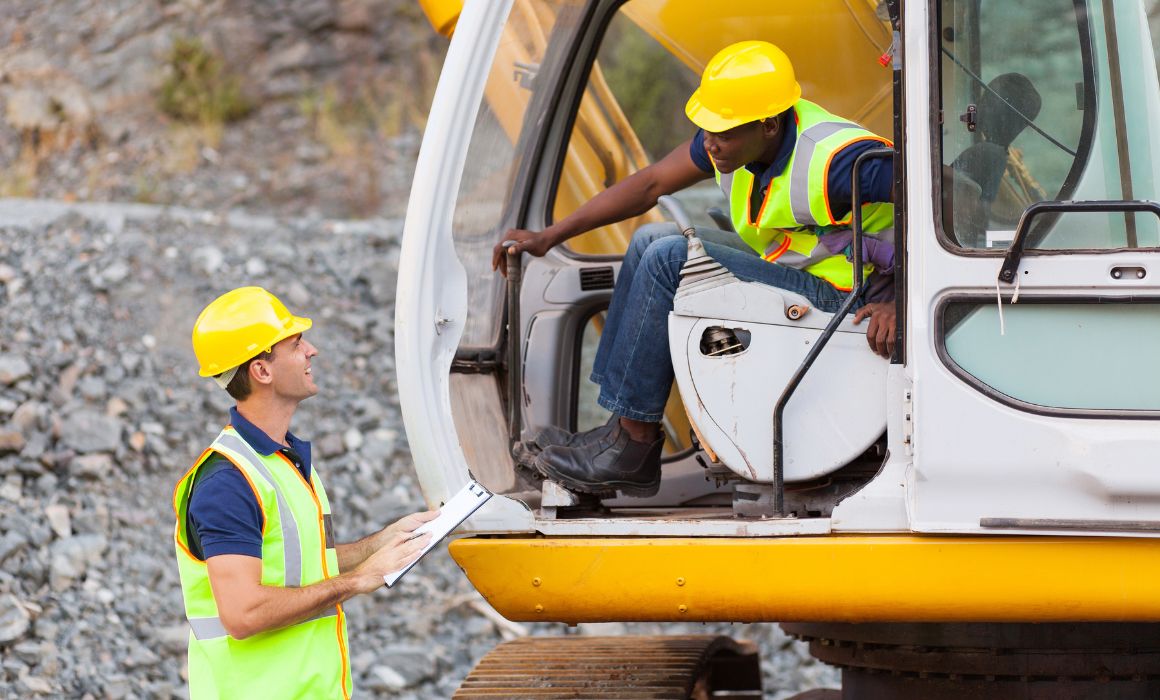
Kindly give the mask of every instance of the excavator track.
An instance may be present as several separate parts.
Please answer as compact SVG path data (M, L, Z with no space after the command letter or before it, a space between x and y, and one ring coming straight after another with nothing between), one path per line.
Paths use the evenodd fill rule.
M680 699L707 700L717 697L728 697L732 700L759 700L762 696L761 674L757 649L753 643L735 641L726 636L573 637L530 637L507 642L490 651L470 673L453 696L455 700L482 698L521 698Z
M781 623L784 631L809 644L812 656L843 671L842 697L863 700L1131 700L1153 700L1160 697L1160 623L989 623L915 624Z

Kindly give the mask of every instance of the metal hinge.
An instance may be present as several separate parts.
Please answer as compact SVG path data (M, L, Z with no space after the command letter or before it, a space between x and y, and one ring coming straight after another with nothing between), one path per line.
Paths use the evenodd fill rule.
M453 359L450 369L451 373L474 374L494 374L499 370L500 364L496 350L486 349L484 350L473 350L465 352L458 352Z
M908 389L904 391L902 439L906 452L907 456L913 456L914 452L913 410L912 389Z

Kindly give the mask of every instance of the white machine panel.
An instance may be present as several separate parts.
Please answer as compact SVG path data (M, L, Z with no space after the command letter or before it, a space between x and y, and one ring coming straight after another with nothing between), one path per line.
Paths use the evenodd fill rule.
M788 305L802 303L805 299L759 284L736 281L680 299L669 319L669 339L676 377L688 413L707 445L727 467L754 482L770 482L773 477L772 452L772 416L782 391L832 316L812 308L800 321L790 321L784 312ZM886 429L886 361L868 349L864 325L854 326L847 320L829 342L787 406L785 413L785 481L805 481L832 472L864 452ZM715 326L750 332L750 345L741 353L713 357L703 354L700 343L705 329Z

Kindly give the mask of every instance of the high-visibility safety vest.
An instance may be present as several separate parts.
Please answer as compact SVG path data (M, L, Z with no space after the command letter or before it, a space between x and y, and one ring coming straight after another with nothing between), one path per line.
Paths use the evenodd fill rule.
M337 575L339 571L332 533L329 501L317 471L312 469L309 486L299 470L281 453L261 456L229 425L176 485L173 502L177 516L174 536L185 609L191 629L188 644L188 674L191 700L237 698L350 698L352 689L345 618L340 604L309 620L239 640L230 637L222 624L209 581L206 562L198 560L189 549L187 526L189 496L197 471L214 451L228 459L241 471L257 497L263 515L261 585L301 588Z
M853 142L870 139L891 145L888 141L847 120L835 116L816 104L803 99L794 104L793 113L797 129L797 141L785 170L772 179L756 219L751 217L750 201L756 177L744 167L726 175L715 170L715 178L730 203L731 217L735 229L744 241L768 261L807 271L826 280L838 289L849 291L853 284L853 265L844 253L833 254L820 240L818 234L834 228L848 228L852 219L852 213L840 220L833 215L828 198L829 168L834 155ZM868 233L882 232L893 227L893 203L870 203L863 205L863 232ZM865 264L865 276L874 270L873 265Z

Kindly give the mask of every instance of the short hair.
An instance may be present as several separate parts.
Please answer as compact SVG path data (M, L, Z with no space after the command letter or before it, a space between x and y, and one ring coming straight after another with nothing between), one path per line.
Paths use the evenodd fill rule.
M256 360L269 360L273 355L272 347L269 351L264 351L240 365L234 376L227 386L226 391L231 397L237 401L245 400L252 392L252 387L249 376L249 369L251 364Z

